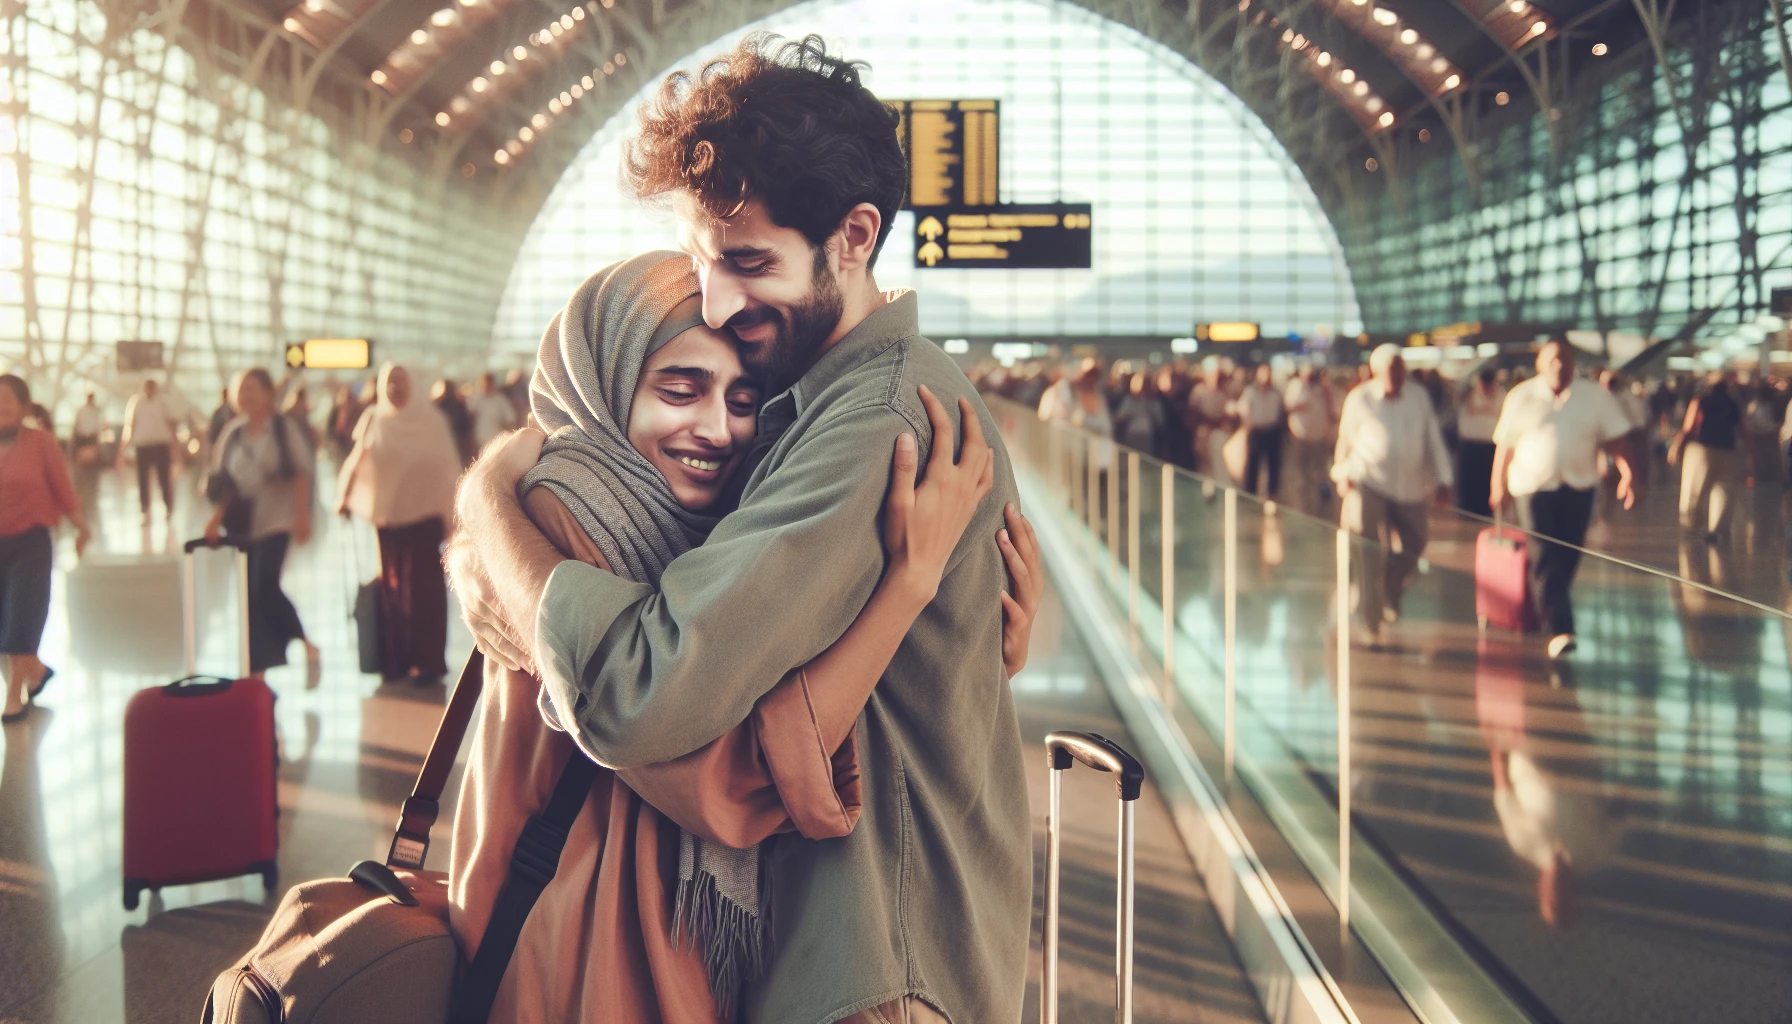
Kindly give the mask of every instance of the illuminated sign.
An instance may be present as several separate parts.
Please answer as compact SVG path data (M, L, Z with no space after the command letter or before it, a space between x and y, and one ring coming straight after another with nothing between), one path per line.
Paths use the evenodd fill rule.
M286 348L285 361L288 367L327 370L367 369L371 362L371 342L366 339L310 339L301 343L289 344Z
M1089 269L1092 265L1091 204L1009 204L972 208L953 208L931 211L916 210L915 267L925 268Z
M913 209L993 205L998 202L1000 113L998 100L901 100L888 102L900 117L898 136L910 163L910 183L906 206Z
M1259 336L1259 325L1255 323L1239 322L1218 322L1196 325L1196 338L1203 342L1226 343L1249 342L1257 340Z

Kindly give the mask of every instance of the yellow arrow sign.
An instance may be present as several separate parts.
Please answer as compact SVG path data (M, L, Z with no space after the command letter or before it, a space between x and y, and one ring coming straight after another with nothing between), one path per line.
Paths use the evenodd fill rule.
M289 367L297 369L305 363L305 351L303 345L289 344L285 350L285 361Z
M936 242L930 240L922 245L917 254L930 268L946 255L943 250Z
M932 243L944 232L944 227L936 217L929 215L918 225L918 233Z

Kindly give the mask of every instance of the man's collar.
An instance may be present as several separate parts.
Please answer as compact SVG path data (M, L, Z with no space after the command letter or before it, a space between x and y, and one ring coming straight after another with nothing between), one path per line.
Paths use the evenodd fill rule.
M913 289L893 289L885 294L886 301L838 341L827 349L792 388L795 414L800 416L812 400L840 378L893 343L919 334L917 295Z

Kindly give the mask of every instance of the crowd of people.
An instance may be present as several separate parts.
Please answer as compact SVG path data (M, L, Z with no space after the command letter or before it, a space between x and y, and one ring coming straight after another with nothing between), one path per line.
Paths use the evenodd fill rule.
M1374 644L1399 616L1402 593L1425 549L1434 504L1485 517L1512 516L1532 537L1527 556L1530 598L1545 630L1550 656L1564 656L1576 645L1568 592L1601 492L1627 510L1655 464L1680 467L1679 522L1689 538L1715 544L1726 538L1742 489L1755 478L1785 475L1784 445L1792 439L1788 379L1770 375L1745 382L1732 372L1668 375L1649 386L1609 368L1581 375L1573 348L1557 340L1541 347L1535 366L1486 364L1461 381L1406 364L1406 349L1383 344L1358 365L1243 363L1212 356L1195 365L1183 360L1105 362L1092 354L1067 363L980 364L970 371L979 388L1037 408L1039 418L1084 430L1262 497L1269 515L1284 501L1307 514L1336 517L1342 528L1377 540L1357 587L1358 640Z

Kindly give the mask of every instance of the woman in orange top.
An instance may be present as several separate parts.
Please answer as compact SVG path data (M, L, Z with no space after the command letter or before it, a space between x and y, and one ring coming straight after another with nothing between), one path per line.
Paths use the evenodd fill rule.
M51 530L65 516L77 527L76 550L82 552L90 535L59 448L50 432L23 425L31 401L28 385L18 375L0 375L0 494L6 499L0 502L0 653L5 655L6 695L3 722L10 723L26 717L28 701L34 700L54 673L36 656L50 603L52 548Z

